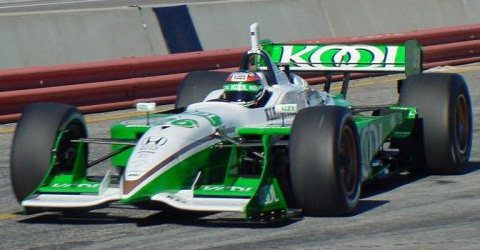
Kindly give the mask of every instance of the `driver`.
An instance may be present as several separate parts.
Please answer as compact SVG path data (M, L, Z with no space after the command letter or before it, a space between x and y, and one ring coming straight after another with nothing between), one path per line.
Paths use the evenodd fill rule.
M265 99L266 93L266 87L261 77L257 73L253 72L234 72L229 75L224 86L224 99L229 102L239 104L249 108L256 107L261 105Z

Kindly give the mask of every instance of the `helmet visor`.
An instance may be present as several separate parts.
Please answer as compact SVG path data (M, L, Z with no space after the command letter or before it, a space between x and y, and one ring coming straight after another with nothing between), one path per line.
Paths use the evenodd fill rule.
M248 102L256 99L256 98L263 90L263 85L262 85L258 83L251 83L235 82L233 83L228 83L224 85L225 96L227 100L231 101L232 102Z
M249 102L255 100L256 97L258 93L252 92L239 91L235 91L233 92L225 92L225 97L228 101L233 102Z

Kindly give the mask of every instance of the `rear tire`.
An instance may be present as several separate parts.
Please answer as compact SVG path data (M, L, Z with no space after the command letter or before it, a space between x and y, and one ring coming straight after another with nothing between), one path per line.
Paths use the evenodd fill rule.
M420 149L420 154L415 161L419 165L424 165L431 174L458 174L464 169L468 162L470 155L472 143L472 111L469 92L467 85L462 76L457 74L437 73L412 75L403 82L400 93L399 106L406 106L417 107L418 117L413 135L416 142L421 144Z
M196 71L190 73L185 77L181 83L177 92L177 98L175 104L175 108L179 108L186 107L191 104L201 102L213 91L218 89L222 89L225 82L230 73L225 72L207 71Z
M297 205L308 215L342 215L352 213L357 205L360 196L361 176L361 161L360 157L358 133L350 111L343 107L331 107L321 106L302 109L295 118L290 139L290 174L293 194Z
M12 144L10 167L12 187L17 200L20 202L26 198L38 188L46 174L48 173L53 153L52 151L60 131L69 130L63 136L56 153L61 167L60 171L71 171L76 154L77 144L69 141L73 139L85 138L87 135L83 116L75 107L63 104L47 103L38 103L30 105L25 108L17 125ZM87 150L85 155L89 155Z

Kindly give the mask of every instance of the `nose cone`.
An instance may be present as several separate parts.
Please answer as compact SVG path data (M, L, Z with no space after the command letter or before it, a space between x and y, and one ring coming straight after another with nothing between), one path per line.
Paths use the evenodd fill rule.
M181 114L168 117L147 131L140 139L129 159L125 172L123 187L125 194L131 193L134 189L153 178L158 176L176 164L188 154L190 154L202 145L212 140L217 127L221 124L220 119L216 120L208 119L197 114Z

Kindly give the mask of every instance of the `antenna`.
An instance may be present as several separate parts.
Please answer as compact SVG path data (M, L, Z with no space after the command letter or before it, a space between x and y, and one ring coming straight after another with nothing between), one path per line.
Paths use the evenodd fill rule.
M258 52L260 47L259 30L259 24L257 23L253 23L250 27L251 48L250 52Z

